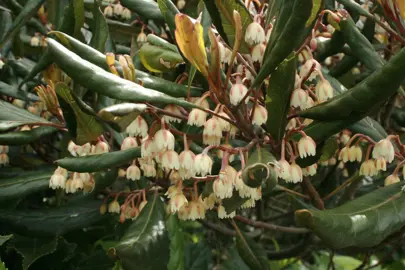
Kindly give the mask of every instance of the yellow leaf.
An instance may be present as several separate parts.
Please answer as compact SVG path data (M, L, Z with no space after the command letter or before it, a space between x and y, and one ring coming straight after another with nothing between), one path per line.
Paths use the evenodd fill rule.
M400 14L403 20L404 19L405 21L405 1L403 0L397 0L397 4L400 12Z
M175 23L176 27L175 34L176 41L180 49L184 56L188 59L190 63L198 69L204 76L208 77L208 64L207 57L204 44L203 35L203 29L201 25L198 21L193 22L191 18L184 14L177 14L175 18Z

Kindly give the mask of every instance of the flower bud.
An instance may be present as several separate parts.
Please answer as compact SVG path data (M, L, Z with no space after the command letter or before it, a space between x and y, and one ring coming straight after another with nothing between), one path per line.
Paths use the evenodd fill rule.
M217 118L211 118L204 124L203 137L203 143L207 145L219 145L221 141L222 135L222 131L220 123Z
M227 218L231 218L235 217L236 213L235 211L232 212L228 214L227 213L225 209L221 204L218 208L218 217L221 219Z
M212 167L213 163L212 159L206 154L197 154L195 158L195 171L198 175L199 174L204 177L205 176L208 174L211 174Z
M126 178L132 180L139 180L141 177L141 173L139 167L133 164L134 165L129 166L127 170L126 171Z
M188 125L203 126L206 121L207 113L201 110L197 109L192 109L188 117ZM206 109L210 108L209 107L209 105L207 101L205 100L199 99L195 104Z
M125 150L138 147L138 144L135 138L130 136L128 137L126 137L123 141L121 145L121 150Z
M247 87L241 82L240 78L238 78L236 82L232 87L230 90L229 95L231 104L237 106L239 103L247 93L248 91ZM245 101L246 105L248 103L249 99L250 98L246 98Z
M360 175L369 176L373 176L377 174L377 170L376 165L374 161L370 159L365 161L361 164L360 171Z
M303 176L314 176L317 172L317 164L313 164L313 165L307 167L303 169L302 170Z
M308 136L304 136L299 140L298 145L299 154L301 158L305 158L308 156L315 156L316 154L316 144L314 140L310 137Z
M161 157L161 164L164 169L168 169L169 170L174 169L179 170L180 167L179 156L175 151L171 150L168 150L164 152Z
M117 200L113 200L108 206L108 212L111 213L120 213L120 205Z
M147 136L142 140L141 147L141 156L144 157L151 157L155 154L156 150L155 142L152 137L148 136Z
M104 10L104 12L103 12L106 17L111 17L113 16L113 12L114 12L113 8L110 4L109 6L106 6Z
M123 8L123 10L121 14L122 19L126 20L130 20L132 16L131 11L129 9L125 8Z
M140 136L143 138L145 138L148 134L148 125L144 118L141 116L137 116L133 122L126 128L126 132L131 136Z
M138 34L137 38L137 42L139 47L140 47L147 42L147 38L146 34L142 31Z
M181 111L179 106L171 104L168 105L164 107L164 111L166 111L176 115L182 116ZM180 118L172 117L173 116L164 115L163 118L166 121L164 122L170 123L172 122L177 123L175 122L180 123L182 120Z
M347 147L343 147L345 148L342 148L339 154L339 155L338 159L342 161L344 162L342 163L345 163L349 161L350 159L350 155L351 153L349 148Z
M204 219L205 217L205 208L203 203L199 200L195 201L191 201L188 205L190 212L188 216L188 219L191 220Z
M278 167L276 167L276 171L279 178L283 179L287 182L290 182L291 177L292 169L289 163L285 160L279 160L278 163Z
M108 153L110 148L108 144L102 141L99 141L95 146L94 150L92 151L94 155L95 154L101 154Z
M118 2L118 3L114 5L113 11L116 16L121 16L121 15L123 11L124 7Z
M172 150L174 149L175 139L173 134L168 130L164 129L160 129L160 130L156 132L154 137L155 147L156 151L161 152L162 152L166 150Z
M186 1L184 0L178 0L177 3L177 7L179 10L183 10L186 4Z
M251 53L252 59L253 62L257 62L261 64L263 61L264 53L266 48L264 44L262 43L254 46Z
M387 177L386 177L384 182L384 186L386 186L400 182L400 180L397 174L392 174Z
M349 154L349 158L351 162L358 161L356 162L361 162L362 158L362 151L360 147L358 146L351 146L349 149L350 153Z
M333 98L334 95L332 86L331 85L326 79L321 78L319 82L317 84L315 88L315 92L319 102L323 102L329 99Z
M249 45L253 45L257 44L262 43L265 41L266 37L264 30L260 24L256 22L251 22L246 29L245 36L245 42Z
M99 211L101 215L104 215L107 211L107 204L103 203L100 207Z
M376 162L376 167L377 171L386 171L387 169L386 164L386 160L383 158L378 158L374 161Z
M184 205L188 204L188 200L187 199L181 191L180 191L170 199L169 204L170 209L171 213L174 213L180 210L180 208Z
M385 159L386 162L391 163L394 159L395 155L395 151L393 146L390 140L388 139L381 139L374 147L372 153L372 157L375 159L381 158Z
M303 176L303 175L301 167L294 162L291 165L291 173L290 182L295 183L302 182Z
M266 123L267 122L268 114L267 109L264 107L258 104L255 107L254 113L252 119L252 123L256 125L261 126L261 125Z
M40 40L36 35L32 37L31 36L30 45L33 47L39 47L40 45Z
M9 152L9 146L7 145L0 145L0 153L5 153L5 154Z
M315 60L311 58L312 59L308 59L301 68L300 71L299 75L301 78L305 78L308 77L308 81L310 81L314 80L319 73L317 73L321 70L321 66L320 63ZM312 70L312 66L315 65L315 70ZM311 75L310 73L311 71Z
M307 107L307 103L308 95L306 91L302 89L299 88L294 90L291 96L290 106L297 108L305 109Z

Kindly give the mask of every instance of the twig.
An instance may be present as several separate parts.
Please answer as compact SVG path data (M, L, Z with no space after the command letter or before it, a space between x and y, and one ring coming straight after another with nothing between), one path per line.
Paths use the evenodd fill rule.
M231 236L235 236L236 234L236 232L235 231L219 225L205 220L199 220L200 223L204 225L204 226L208 228L219 232L223 234Z
M286 188L282 186L278 186L277 188L293 195L295 195L304 199L309 199L311 198L307 195L302 194L293 190Z
M315 206L319 209L324 210L324 204L319 194L307 177L304 177L302 182L301 185L304 191L305 189L314 205Z
M246 224L257 228L261 228L276 231L288 233L299 234L304 234L309 232L307 228L291 227L281 226L273 224L260 221L254 221L238 215L234 217L234 219Z
M329 269L335 270L335 266L333 261L334 255L334 251L332 250L330 254L328 268L326 269L330 270Z
M331 199L332 197L348 185L354 181L359 178L363 178L363 176L358 176L360 175L356 174L350 178L334 190L330 193L329 194L322 198L324 202L325 201Z

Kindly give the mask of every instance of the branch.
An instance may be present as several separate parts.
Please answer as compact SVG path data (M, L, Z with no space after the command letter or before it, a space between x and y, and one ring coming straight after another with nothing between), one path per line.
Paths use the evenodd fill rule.
M276 231L288 233L299 234L304 234L309 232L309 230L305 228L293 227L289 227L281 226L273 224L260 221L254 221L238 215L234 217L234 219L246 224L257 228L261 228Z

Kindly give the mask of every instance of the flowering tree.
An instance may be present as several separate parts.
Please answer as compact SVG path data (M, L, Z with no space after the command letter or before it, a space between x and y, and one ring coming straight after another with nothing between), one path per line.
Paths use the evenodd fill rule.
M403 254L401 246L405 219L402 209L405 204L400 175L405 175L404 111L405 49L405 5L399 0L360 1L346 0L188 0L132 0L110 1L84 0L9 0L0 6L0 121L0 258L8 269L275 269L367 269L390 263Z

